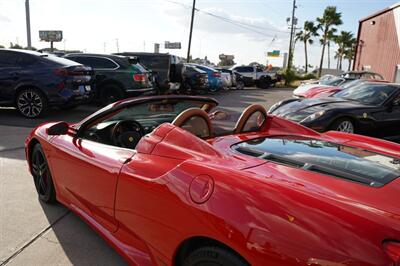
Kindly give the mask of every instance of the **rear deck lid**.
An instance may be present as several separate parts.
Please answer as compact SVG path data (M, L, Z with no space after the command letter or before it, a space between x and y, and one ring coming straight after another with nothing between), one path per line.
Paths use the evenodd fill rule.
M268 138L261 138L250 140L236 144L232 148L238 152L254 157L295 168L300 168L304 170L366 185L372 187L381 187L391 182L400 176L400 159L350 146L309 138L285 136Z

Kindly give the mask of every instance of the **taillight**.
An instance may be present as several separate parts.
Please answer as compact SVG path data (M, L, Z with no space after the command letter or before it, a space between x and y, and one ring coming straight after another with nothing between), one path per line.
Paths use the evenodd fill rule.
M54 69L53 72L55 75L64 77L69 76L80 76L91 75L91 72L89 71L78 71L80 70L75 71L71 71L64 68L59 68L61 69Z
M396 266L400 266L400 242L399 242L388 241L383 243L383 248L387 255L392 259Z
M66 69L62 68L58 69L54 69L53 72L53 73L58 76L64 76L62 77L67 76L68 76L68 71Z
M219 72L213 72L213 77L221 77L221 73Z
M133 80L137 82L145 82L146 78L145 74L134 74L133 76Z

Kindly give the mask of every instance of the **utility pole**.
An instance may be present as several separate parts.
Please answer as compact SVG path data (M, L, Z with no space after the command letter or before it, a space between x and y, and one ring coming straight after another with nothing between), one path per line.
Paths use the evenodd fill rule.
M191 46L192 34L194 18L195 8L196 0L193 0L192 12L191 19L190 29L189 40L188 46L187 59L188 64L190 60L190 52Z
M29 0L26 0L25 3L26 18L27 36L27 48L30 49L31 49L32 46L31 41L31 37L30 20L30 13L29 4Z
M297 8L296 5L296 0L293 0L292 16L291 17L290 38L289 49L288 64L287 69L290 70L292 66L293 56L293 51L294 41L293 41L295 26L295 9Z
M105 54L106 52L106 42L104 42L103 45L103 50Z
M116 42L117 53L119 53L119 41L117 37Z

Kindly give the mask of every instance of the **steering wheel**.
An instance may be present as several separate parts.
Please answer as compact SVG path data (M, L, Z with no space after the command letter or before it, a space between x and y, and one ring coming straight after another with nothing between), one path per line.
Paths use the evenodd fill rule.
M139 141L144 135L144 130L141 124L134 120L122 120L115 124L111 132L111 139L114 145L121 147L126 148L134 149Z

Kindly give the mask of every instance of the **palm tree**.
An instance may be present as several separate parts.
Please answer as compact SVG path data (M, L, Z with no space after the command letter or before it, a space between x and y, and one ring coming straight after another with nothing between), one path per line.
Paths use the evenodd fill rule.
M338 69L342 69L342 62L345 51L350 47L348 46L352 46L353 44L352 40L354 39L353 34L352 32L346 31L341 31L339 35L337 37L336 35L335 41L338 46L338 50L339 54L338 59Z
M300 41L304 43L305 59L305 71L307 74L308 70L308 59L307 44L313 45L313 37L318 36L318 27L311 21L305 21L304 24L303 30L302 30L296 34L295 41Z
M356 38L351 38L347 44L346 48L344 52L344 57L346 60L347 58L349 62L348 67L348 71L350 71L351 67L352 60L354 59L355 53L355 49L357 42Z
M337 12L337 10L335 6L328 6L324 11L324 13L322 17L317 17L318 27L321 29L322 33L322 51L319 70L319 76L321 76L322 67L323 65L323 61L325 52L325 48L330 33L329 33L331 28L342 24L341 16L341 12Z
M328 68L330 69L331 64L330 63L331 56L330 55L330 49L331 41L334 41L336 37L336 35L335 35L337 31L337 29L336 28L332 28L328 31L327 40L327 44L328 52L327 50L328 58Z

